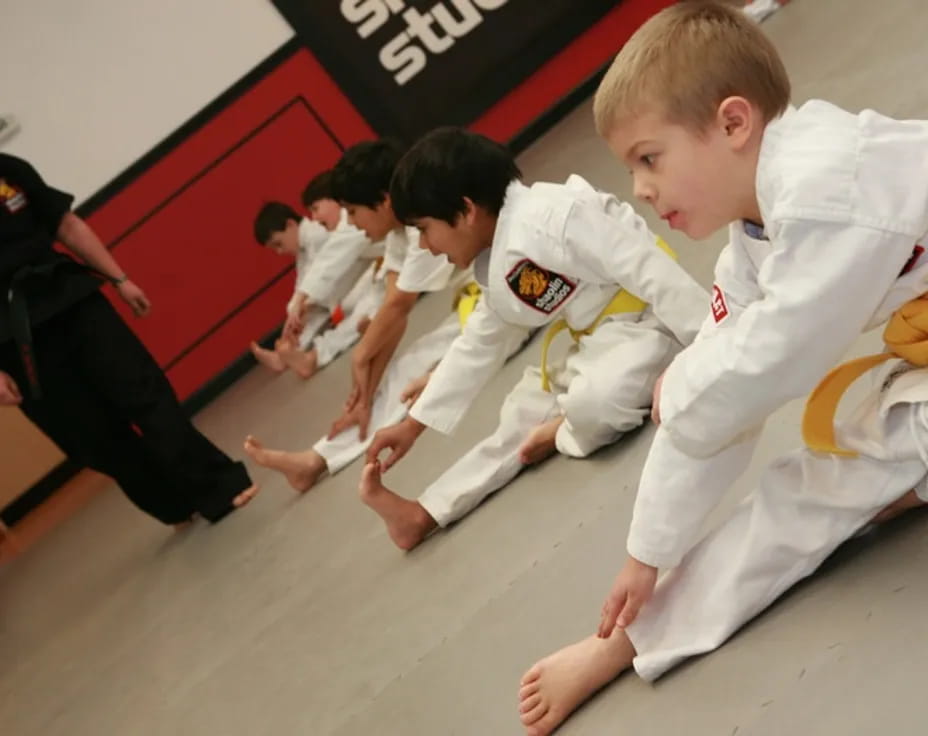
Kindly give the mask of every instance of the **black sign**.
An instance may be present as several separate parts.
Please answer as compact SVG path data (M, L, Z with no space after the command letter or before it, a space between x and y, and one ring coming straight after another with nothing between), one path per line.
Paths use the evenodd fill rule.
M469 124L617 4L615 0L389 0L271 0L365 118L381 134L411 140L439 124Z

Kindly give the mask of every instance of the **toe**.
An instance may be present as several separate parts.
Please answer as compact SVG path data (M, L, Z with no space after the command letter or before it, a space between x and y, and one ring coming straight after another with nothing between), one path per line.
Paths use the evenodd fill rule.
M538 706L542 699L541 694L537 692L522 699L520 706L520 713L528 713L534 710Z
M549 709L547 704L542 701L531 710L521 714L521 722L526 726L534 726L537 728L542 720L547 714Z
M537 682L541 674L541 668L540 664L536 664L526 672L521 681L522 686Z
M536 693L539 692L540 687L539 683L537 681L521 686L519 693L520 700L523 700Z

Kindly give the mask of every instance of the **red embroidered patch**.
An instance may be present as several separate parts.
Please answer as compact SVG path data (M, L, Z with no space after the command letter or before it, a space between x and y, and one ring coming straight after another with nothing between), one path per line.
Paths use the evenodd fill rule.
M718 325L729 316L729 311L724 294L718 285L714 285L711 306L713 318Z
M9 183L4 179L0 179L0 205L4 206L10 214L15 214L26 206L27 200L23 191L17 187Z

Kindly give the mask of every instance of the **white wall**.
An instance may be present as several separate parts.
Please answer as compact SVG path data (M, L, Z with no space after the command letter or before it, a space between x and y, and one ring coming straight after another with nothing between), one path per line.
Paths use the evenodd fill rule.
M11 113L20 120L21 131L2 148L34 163L48 181L74 194L80 202L107 183L289 39L293 32L268 0L4 0L0 21L0 114Z
M1 148L32 161L49 182L76 195L79 202L94 193L292 37L292 32L268 0L0 0L0 114L12 113L20 120L21 131ZM0 413L0 505L4 506L61 461L61 453L15 410Z

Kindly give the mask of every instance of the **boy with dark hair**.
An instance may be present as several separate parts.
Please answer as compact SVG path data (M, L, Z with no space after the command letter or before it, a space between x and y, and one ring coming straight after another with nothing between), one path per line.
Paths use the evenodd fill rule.
M267 350L252 342L251 350L256 359L274 372L282 372L289 368L302 378L308 378L356 341L359 335L358 326L377 305L379 289L373 278L359 284L361 274L380 253L381 249L372 245L362 233L347 222L347 217L332 196L330 172L323 172L312 180L303 193L304 204L313 215L314 219L302 218L289 206L279 202L266 203L255 218L254 231L256 240L276 253L296 259L296 288L287 308L287 319L282 336L275 344L274 350ZM330 330L322 332L342 299L350 295L352 300L341 309L350 315Z
M312 448L299 452L285 452L266 449L251 436L246 440L245 449L257 463L284 473L291 485L300 492L308 491L326 472L334 474L361 455L369 443L368 426L380 427L399 421L407 412L406 401L415 393L416 385L408 385L432 368L460 331L459 316L452 314L436 329L420 338L395 360L390 360L405 331L409 313L421 292L438 291L448 286L454 268L444 256L434 255L419 246L418 232L401 224L394 214L389 191L390 179L403 151L394 141L382 140L357 144L346 152L333 171L333 193L345 208L352 223L363 230L371 240L385 240L386 298L352 354L352 389L343 415L335 421L328 437L322 438Z
M526 464L537 462L555 451L580 459L641 424L648 414L653 386L674 355L693 338L705 314L708 299L704 290L679 267L664 245L629 206L595 189L575 175L562 184L524 185L510 151L487 138L455 127L430 132L404 157L394 176L391 191L396 215L420 229L422 245L434 253L443 253L458 267L472 266L483 296L462 333L439 364L405 420L378 433L368 451L361 491L363 501L384 519L391 539L404 550L416 546L436 527L450 525L516 476ZM391 448L384 470L398 462L427 427L450 434L504 358L508 336L551 324L540 368L530 367L504 403L496 432L470 450L413 503L381 485L378 454ZM565 361L547 366L547 344L562 329L569 330L574 342Z
M711 313L695 342L673 361L655 391L654 412L660 423L642 473L627 543L628 556L603 607L599 632L537 663L521 681L522 719L530 736L547 736L581 703L630 666L650 681L686 658L712 651L795 583L813 572L836 547L877 517L886 518L928 500L928 299L928 265L924 245L928 230L928 121L897 121L869 110L854 114L817 99L791 108L789 78L774 45L741 11L715 2L680 2L652 17L625 45L602 82L593 105L598 130L633 176L636 194L686 235L699 240L728 223L730 242L718 258ZM707 517L748 465L767 417L782 405L811 391L802 427L806 446L771 462L756 488L722 525L698 540ZM835 427L834 412L844 390L856 376L883 363L872 387L853 413ZM886 352L833 368L861 332L885 323Z

